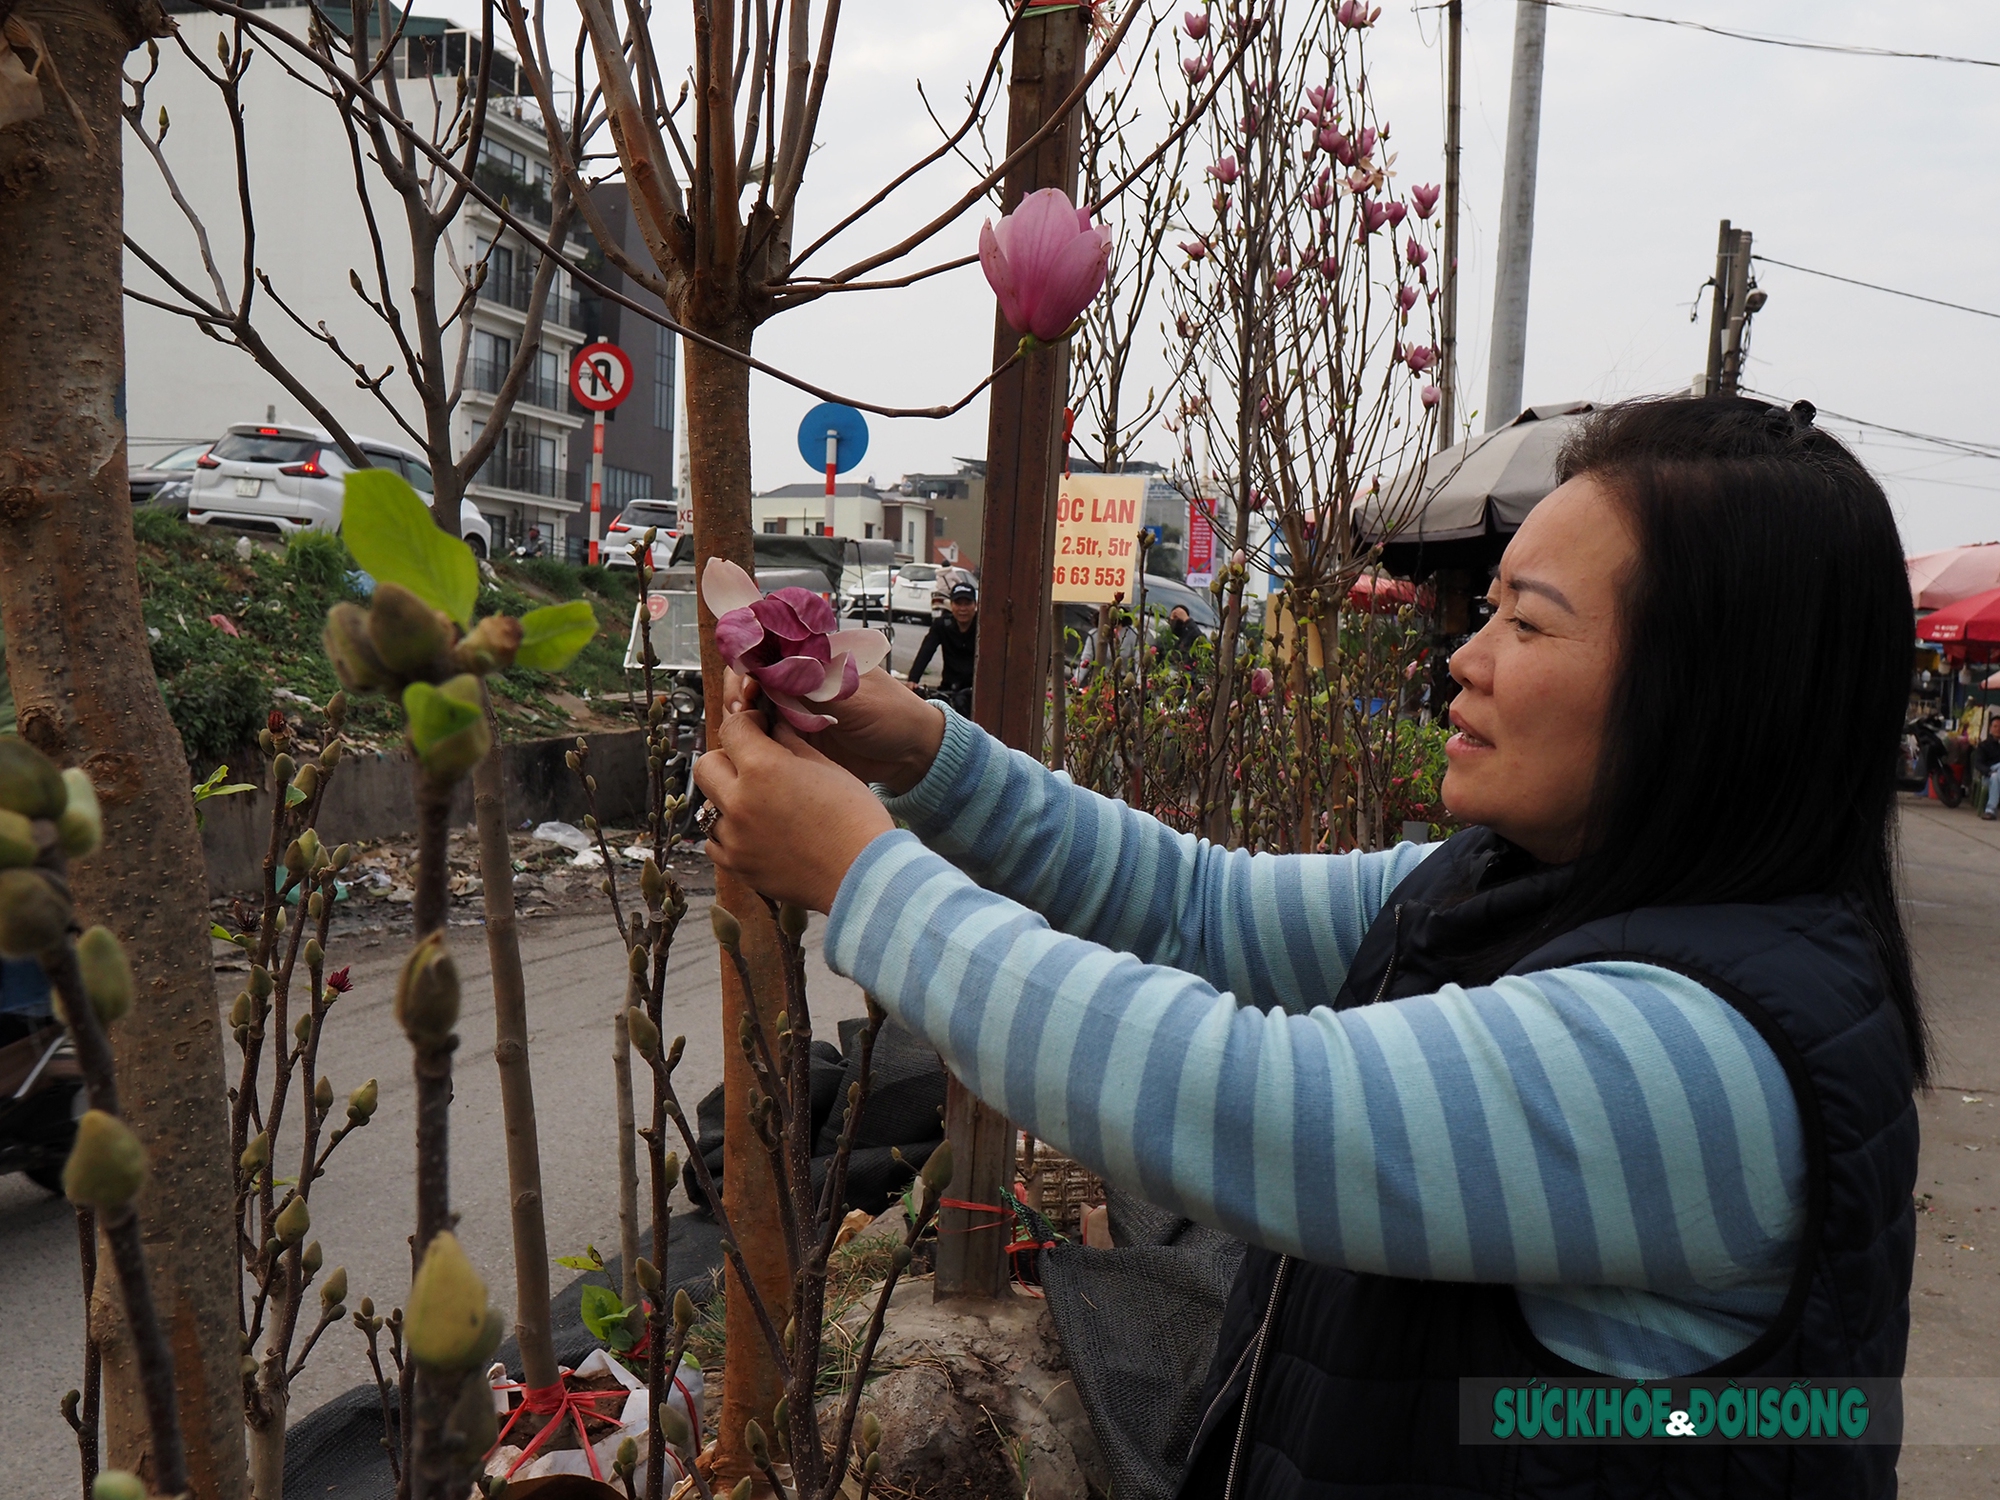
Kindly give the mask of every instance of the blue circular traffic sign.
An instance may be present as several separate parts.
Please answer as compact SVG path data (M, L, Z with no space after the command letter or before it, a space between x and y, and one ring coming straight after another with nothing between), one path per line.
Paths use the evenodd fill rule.
M829 438L835 443L832 465L836 473L846 473L860 463L868 447L868 432L865 416L853 407L835 403L821 403L810 410L802 421L798 436L799 450L807 466L824 473L829 461Z

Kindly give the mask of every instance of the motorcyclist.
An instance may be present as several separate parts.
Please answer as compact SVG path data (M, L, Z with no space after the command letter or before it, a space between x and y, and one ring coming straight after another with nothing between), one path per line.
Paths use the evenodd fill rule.
M934 654L941 655L941 689L956 711L969 714L977 643L978 615L977 591L970 583L960 582L951 589L948 613L935 620L919 647L908 673L908 681L913 684L920 682Z

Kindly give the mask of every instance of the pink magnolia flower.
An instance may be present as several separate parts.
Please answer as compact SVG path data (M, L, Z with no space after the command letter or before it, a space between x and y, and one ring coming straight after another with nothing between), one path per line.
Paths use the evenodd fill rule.
M1212 66L1212 57L1205 52L1196 56L1184 59L1182 63L1183 70L1191 84L1199 84L1209 77Z
M1403 312L1407 312L1413 308L1420 294L1416 287L1405 284L1398 289L1397 299Z
M1267 667L1258 666L1252 670L1249 677L1249 689L1253 696L1259 698L1268 697L1274 689L1275 681L1273 674Z
M812 705L836 703L856 692L860 674L873 668L887 653L890 643L880 631L862 629L839 631L837 614L824 597L805 588L790 587L765 596L751 575L727 560L711 557L702 574L702 597L716 616L716 648L731 669L758 682L765 698L798 732L813 733L838 721Z
M1381 13L1379 5L1371 11L1364 0L1343 0L1336 14L1338 23L1345 28L1356 29L1372 26Z
M1331 154L1344 166L1353 166L1357 157L1354 143L1344 134L1331 126L1321 130L1318 137L1320 145Z
M1183 27L1188 37L1193 40L1200 41L1206 37L1209 29L1209 18L1205 12L1192 12L1184 13Z
M1420 345L1412 347L1405 351L1403 358L1413 373L1421 374L1435 361L1436 350L1430 346Z
M1334 201L1334 191L1332 187L1330 171L1323 170L1314 186L1308 191L1306 199L1307 206L1315 210L1324 210Z
M1358 157L1365 157L1371 154L1377 139L1377 131L1371 127L1366 127L1359 131L1355 139L1355 150Z
M1411 265L1419 268L1423 267L1429 256L1429 251L1412 236L1407 242L1405 248L1406 259Z
M1367 234L1379 229L1388 219L1388 210L1386 205L1374 200L1362 200L1362 234Z
M1407 206L1398 200L1392 200L1386 207L1385 211L1389 222L1392 226L1400 226L1407 214Z
M1373 184L1373 176L1369 173L1358 169L1349 173L1345 179L1345 184L1351 193L1360 194Z
M1059 339L1105 283L1113 236L1107 226L1092 226L1089 208L1076 208L1061 189L1050 188L1027 194L1012 213L1003 217L997 228L988 220L978 236L981 265L1010 325L1044 343Z
M1419 217L1428 220L1434 212L1441 193L1441 188L1435 185L1411 187L1411 197L1414 203Z
M1328 254L1320 262L1319 269L1322 275L1329 280L1337 279L1339 272L1339 264L1335 256Z
M1422 404L1426 409L1436 407L1441 402L1441 392L1438 386L1433 383L1425 386L1421 393Z
M1288 267L1281 267L1274 274L1272 280L1273 287L1278 291L1282 292L1288 289L1292 285L1296 274Z
M1203 240L1198 239L1190 242L1181 242L1179 248L1188 255L1191 260L1199 261L1205 258L1208 248Z
M1206 170L1207 174L1226 185L1235 183L1239 175L1239 167L1234 154L1225 156Z

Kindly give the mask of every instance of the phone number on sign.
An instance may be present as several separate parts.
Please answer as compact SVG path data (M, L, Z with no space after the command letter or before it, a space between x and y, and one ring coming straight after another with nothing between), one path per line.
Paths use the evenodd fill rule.
M1061 585L1124 589L1128 582L1128 569L1122 567L1058 566L1054 569L1054 583Z

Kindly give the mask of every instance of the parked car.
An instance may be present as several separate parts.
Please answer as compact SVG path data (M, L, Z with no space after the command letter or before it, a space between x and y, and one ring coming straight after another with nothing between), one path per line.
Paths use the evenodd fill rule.
M859 577L851 576L857 571L850 568L845 571L839 605L842 615L860 615L866 613L878 619L886 616L894 571L886 568L872 567L859 570Z
M191 478L195 472L198 459L210 449L213 443L205 441L179 447L156 461L129 469L128 478L132 503L136 506L145 504L185 513Z
M198 459L188 502L188 522L286 538L304 529L338 533L344 502L344 477L353 469L331 437L319 429L263 424L237 424ZM425 458L405 448L363 438L358 443L372 465L402 475L425 497L434 493L434 481ZM491 527L470 500L461 500L461 535L479 558L490 555Z
M645 529L654 528L658 532L653 549L652 564L656 570L666 567L671 556L674 542L680 535L678 507L670 501L647 498L630 501L607 528L599 553L604 565L610 567L636 567L634 550Z
M891 585L890 610L892 617L905 617L928 621L932 614L932 590L941 569L933 564L911 563L897 569Z

